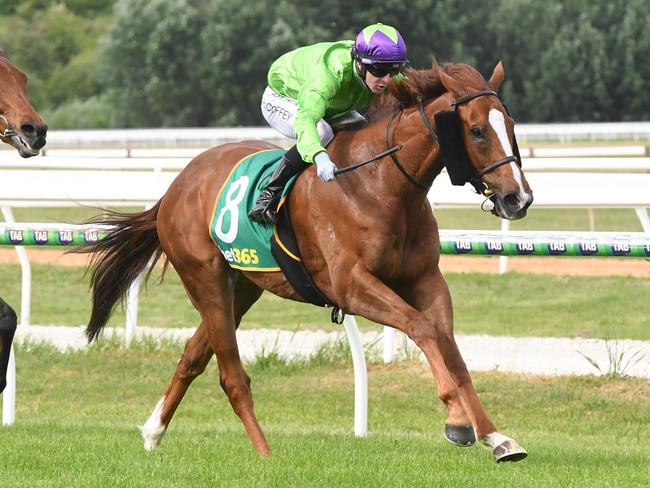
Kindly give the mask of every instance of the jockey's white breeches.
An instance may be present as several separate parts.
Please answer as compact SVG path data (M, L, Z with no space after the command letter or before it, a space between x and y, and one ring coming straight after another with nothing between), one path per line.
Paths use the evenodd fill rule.
M285 136L292 139L297 139L297 135L294 126L295 117L298 107L297 101L291 98L283 96L277 93L271 88L267 86L262 97L261 110L264 117L270 126ZM320 138L321 144L325 147L330 143L334 136L333 128L322 118L316 126Z

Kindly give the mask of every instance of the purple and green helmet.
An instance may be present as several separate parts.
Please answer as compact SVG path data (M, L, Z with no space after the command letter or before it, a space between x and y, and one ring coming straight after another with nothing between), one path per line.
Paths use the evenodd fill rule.
M365 65L382 64L398 64L402 66L408 61L406 44L398 31L393 27L380 23L376 23L365 28L358 34L352 51L353 57Z

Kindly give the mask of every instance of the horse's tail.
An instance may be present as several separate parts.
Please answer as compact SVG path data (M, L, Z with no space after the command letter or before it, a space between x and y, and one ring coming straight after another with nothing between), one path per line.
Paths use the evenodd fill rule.
M156 223L160 202L153 207L143 212L136 213L108 212L108 217L93 219L87 223L112 226L104 238L91 243L84 244L71 252L92 253L89 269L91 273L90 285L93 297L91 316L85 332L89 342L96 339L106 324L117 302L123 300L132 282L151 264L145 279L149 277L155 263L163 253L156 227Z

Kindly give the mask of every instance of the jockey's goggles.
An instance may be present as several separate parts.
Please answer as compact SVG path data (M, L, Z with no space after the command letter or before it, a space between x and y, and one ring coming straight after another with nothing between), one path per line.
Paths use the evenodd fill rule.
M381 78L387 75L393 77L399 73L404 67L405 63L375 63L373 64L364 64L364 66L369 73L378 78Z

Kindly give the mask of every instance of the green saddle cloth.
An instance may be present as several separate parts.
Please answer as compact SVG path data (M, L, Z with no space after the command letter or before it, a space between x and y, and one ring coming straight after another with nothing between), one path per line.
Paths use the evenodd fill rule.
M266 185L278 162L286 151L282 149L260 151L244 158L236 164L217 196L210 225L211 236L231 267L251 271L279 271L280 267L272 255L270 242L274 231L274 225L255 222L249 219L247 214ZM285 189L285 193L295 180L293 177Z

